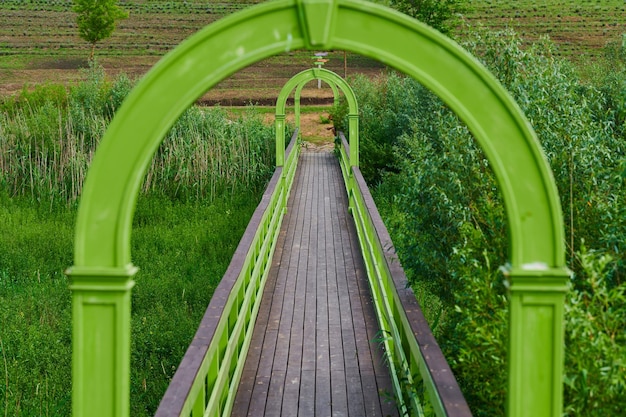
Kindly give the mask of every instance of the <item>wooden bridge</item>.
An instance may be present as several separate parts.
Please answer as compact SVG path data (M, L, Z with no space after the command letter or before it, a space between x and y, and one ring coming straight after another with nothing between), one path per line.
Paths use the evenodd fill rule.
M330 152L304 152L301 157L272 264L232 412L232 416L384 416L396 414L391 380L383 361L378 327L354 225L348 213L348 203L337 158Z
M469 416L470 412L456 382L427 325L395 255L392 245L359 168L359 114L355 97L345 79L322 69L311 69L294 76L280 93L276 108L276 171L173 379L157 412L157 416L302 415L362 415ZM372 57L417 79L445 102L469 128L488 159L498 181L507 216L510 245L505 273L510 297L507 414L511 417L558 417L562 416L563 318L569 272L565 266L564 229L558 193L536 136L515 102L491 74L457 44L423 24L380 5L360 0L273 0L226 17L189 38L152 69L127 98L107 130L92 161L82 194L77 221L73 266L69 271L73 301L73 416L125 417L129 416L130 296L136 269L131 263L130 232L136 199L149 162L170 127L195 99L227 76L261 59L294 49L345 50ZM285 101L293 89L297 98L303 85L315 77L329 83L336 95L339 88L348 102L348 142L342 137L336 150L340 171L331 155L301 155L297 132L285 150Z
M338 152L302 152L297 130L286 152L286 165L277 169L222 281L213 296L197 333L157 411L157 416L195 416L218 415L247 416L390 416L402 414L427 415L436 412L441 415L470 416L469 409L452 374L427 325L394 252L390 239L358 169L355 190L347 183L349 146L342 133ZM285 214L279 207L289 193ZM366 233L376 237L373 243Z

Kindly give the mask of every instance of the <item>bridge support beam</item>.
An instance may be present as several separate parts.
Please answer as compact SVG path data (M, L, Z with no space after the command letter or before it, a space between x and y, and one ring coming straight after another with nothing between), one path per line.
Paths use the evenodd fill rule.
M564 332L563 324L564 308L564 298L568 288L569 272L566 268L558 269L544 269L523 270L521 268L507 272L510 295L509 336L509 381L507 407L509 416L543 416L560 417L562 405L562 388Z
M110 416L129 417L130 357L131 290L134 285L132 278L138 269L130 265L126 268L103 268L73 267L68 272L71 282L73 313L73 341L72 345L73 365L73 392L72 396L73 416L105 417Z

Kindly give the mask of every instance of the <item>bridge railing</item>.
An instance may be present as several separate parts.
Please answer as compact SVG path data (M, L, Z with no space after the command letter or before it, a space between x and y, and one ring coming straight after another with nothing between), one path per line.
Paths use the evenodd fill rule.
M408 285L406 276L396 254L390 237L377 209L367 185L358 167L351 167L349 160L350 150L344 134L340 132L338 148L341 168L349 199L350 210L353 216L381 331L380 340L383 345L401 415L422 416L434 415L439 416L469 417L471 413L455 378L430 329L412 290Z
M198 329L179 366L157 410L156 417L182 416L187 417L210 416L229 416L237 390L251 338L264 287L269 271L282 219L286 209L287 198L295 175L300 149L297 129L286 151L285 166L277 168L238 246L225 274L213 295Z

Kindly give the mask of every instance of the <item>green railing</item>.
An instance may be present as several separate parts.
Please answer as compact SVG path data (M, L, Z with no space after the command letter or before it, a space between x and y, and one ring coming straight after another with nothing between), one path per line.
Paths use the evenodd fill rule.
M300 150L297 129L286 151L285 166L277 168L258 207L255 211L225 274L213 295L198 329L165 394L156 413L156 417L189 416L229 416L236 393L250 342L266 279L268 275L287 200L294 178Z
M358 167L350 166L349 160L350 150L344 134L340 132L339 137L341 142L338 146L340 164L348 195L350 210L353 216L368 277L374 305L380 328L380 341L383 345L401 415L422 416L435 415L439 417L448 416L462 417L471 416L471 412L449 367L424 317L411 288L407 286L407 279L398 259L390 237L384 225L365 181Z

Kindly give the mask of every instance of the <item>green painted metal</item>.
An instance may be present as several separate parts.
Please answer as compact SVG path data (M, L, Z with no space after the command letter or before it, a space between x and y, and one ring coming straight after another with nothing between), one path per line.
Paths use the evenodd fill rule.
M208 26L184 42L156 65L130 94L109 127L93 159L83 190L76 227L74 266L68 272L72 283L74 324L73 333L73 404L75 416L128 416L129 324L130 294L135 270L131 263L130 238L132 219L141 182L151 159L167 131L184 110L207 90L229 75L257 61L279 53L295 49L347 50L374 58L415 78L439 96L467 125L484 151L496 175L506 208L510 239L511 338L509 372L508 412L510 416L556 417L561 415L562 391L563 302L567 272L564 261L563 225L558 197L554 182L534 132L518 107L492 75L458 45L425 25L385 7L359 0L278 0L259 5L227 17ZM358 146L350 147L350 165L358 167ZM111 406L86 409L94 401ZM356 123L350 127L350 139L359 131ZM104 386L92 382L105 377ZM92 304L109 306L92 309ZM219 401L226 404L228 394ZM533 328L532 337L526 333Z
M125 268L111 268L81 267L75 266L70 270L71 277L73 328L73 349L72 353L73 369L73 414L77 416L116 416L125 415L129 406L130 336L130 290L134 284L132 278L136 272L136 268L129 266Z
M304 81L297 86L294 95L294 102L295 124L296 128L300 128L300 122L301 100L300 102L301 97L301 93L303 88L309 81ZM339 94L337 86L333 82L327 81L328 84L333 92L333 105L337 106L339 102Z
M284 138L284 129L285 111L287 99L293 90L296 89L310 81L316 79L322 80L335 87L333 91L337 100L336 88L338 87L344 94L348 103L349 111L350 144L355 150L351 156L350 162L352 166L358 166L358 106L354 92L344 79L335 73L331 71L321 68L312 68L303 71L295 75L284 85L279 94L276 104L275 116L276 138L276 153L277 167L279 161L283 161L284 145L280 143L281 138ZM298 107L296 107L296 116L299 117L299 95L296 95L296 102Z

